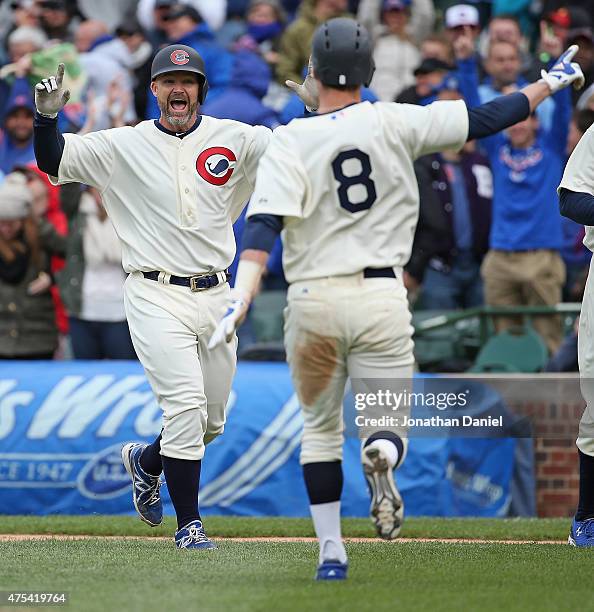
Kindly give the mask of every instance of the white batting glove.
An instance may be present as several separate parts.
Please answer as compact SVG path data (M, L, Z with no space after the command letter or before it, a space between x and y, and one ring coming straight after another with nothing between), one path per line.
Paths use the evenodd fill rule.
M62 85L64 73L64 65L62 62L58 67L56 75L43 80L35 85L35 105L38 113L46 117L55 118L60 110L63 108L70 98L70 94L69 90L63 90Z
M249 295L245 292L236 288L232 288L230 294L227 311L217 326L208 343L208 349L212 349L224 342L230 342L234 334L245 318L247 314L251 300Z
M585 80L582 70L578 63L571 61L579 49L577 45L572 45L559 57L553 66L548 72L544 70L541 71L541 80L547 84L553 94L562 89L572 84L576 91L583 87Z
M310 57L307 74L303 83L299 84L291 80L286 80L285 83L288 87L294 91L304 103L308 112L316 111L319 106L319 98L318 87L313 75L313 69L311 57Z

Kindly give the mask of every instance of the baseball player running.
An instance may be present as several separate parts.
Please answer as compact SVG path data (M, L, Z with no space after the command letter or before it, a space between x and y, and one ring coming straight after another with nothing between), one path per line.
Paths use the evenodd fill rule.
M163 470L179 526L174 538L177 548L215 548L203 529L198 507L199 478L205 446L224 431L226 405L236 364L236 340L209 351L206 345L229 298L227 269L236 253L232 225L253 190L258 162L272 135L268 128L200 116L199 109L209 91L203 61L194 48L176 44L158 51L151 66L151 87L161 110L160 120L82 135L58 133L56 116L70 96L62 87L64 66L53 76L36 85L35 153L39 167L49 174L54 185L78 181L98 188L122 244L123 266L129 275L125 285L125 306L134 346L163 413L163 433L150 445L128 444L121 450L124 464L132 479L134 504L143 521L154 527L161 523L160 475Z
M361 86L370 83L374 69L369 37L365 29L352 20L338 18L324 23L315 33L312 44L313 75L304 83L310 106L316 107L315 92L319 92L318 116L298 119L276 130L260 162L254 194L249 205L236 284L231 293L228 311L218 326L208 346L217 348L234 337L234 331L244 318L276 236L282 231L285 275L290 284L285 322L285 341L288 361L304 417L301 457L312 517L320 546L317 580L346 579L347 558L340 531L340 500L343 477L341 465L343 437L342 400L347 378L360 385L374 378L401 389L413 378L412 326L401 269L409 258L420 204L412 161L417 157L445 149L459 149L467 140L485 137L526 118L543 99L571 83L581 86L584 78L578 65L570 63L578 47L569 49L543 78L521 90L469 111L463 101L439 101L425 107L398 104L361 102ZM404 507L392 473L402 462L406 452L405 427L391 429L366 433L361 457L371 496L371 517L381 538L392 539L399 534Z
M571 545L582 547L594 547L594 327L594 278L592 261L583 297L578 332L578 359L582 394L586 402L586 408L580 421L578 438L576 442L578 449L580 477L578 509L572 523L568 540ZM584 134L571 155L566 167L559 188L561 213L586 227L584 245L594 252L594 126L591 126Z

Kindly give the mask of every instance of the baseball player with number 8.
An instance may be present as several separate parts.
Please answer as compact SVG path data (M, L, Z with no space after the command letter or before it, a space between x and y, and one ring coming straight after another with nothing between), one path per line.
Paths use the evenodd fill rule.
M312 71L300 91L309 106L318 108L318 116L294 120L286 126L277 128L259 166L255 190L250 203L235 287L231 292L228 311L219 324L209 344L213 349L233 339L235 330L245 316L276 237L282 232L284 273L290 284L285 321L285 344L292 377L304 417L301 460L313 521L320 545L317 580L335 580L347 578L347 557L340 532L340 500L343 477L341 465L343 437L342 401L347 377L352 379L354 390L387 384L396 394L410 388L413 370L412 325L401 271L410 255L420 205L413 165L414 158L445 149L459 149L468 140L485 137L526 118L543 99L571 83L580 88L584 79L579 66L571 61L578 47L570 48L538 82L472 110L462 101L442 101L424 107L401 104L361 102L361 86L370 83L374 70L370 38L364 28L352 20L337 18L320 25L312 41ZM361 459L371 495L370 515L381 538L394 539L399 533L403 518L403 503L393 477L393 470L403 463L407 446L406 429L396 427L380 431L365 431Z
M134 504L142 519L152 527L161 523L160 475L163 470L179 525L174 539L178 548L206 549L215 547L204 531L198 508L199 479L205 446L224 431L226 405L236 364L236 340L207 351L207 342L229 297L227 269L235 256L233 225L253 190L257 165L272 135L268 128L202 116L198 112L209 91L203 61L194 48L176 44L158 51L151 66L151 88L162 112L159 120L84 135L60 134L56 117L70 96L63 88L64 65L60 65L56 74L36 85L35 152L39 168L47 172L54 185L77 181L100 189L104 205L122 243L123 267L129 275L125 284L125 307L133 343L163 413L163 432L151 445L128 443L122 450L122 460L132 479Z

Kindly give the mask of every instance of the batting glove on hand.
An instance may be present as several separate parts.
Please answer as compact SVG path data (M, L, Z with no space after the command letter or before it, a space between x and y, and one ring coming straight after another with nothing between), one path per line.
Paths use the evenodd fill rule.
M70 97L70 91L62 89L62 85L64 73L64 65L62 62L58 67L56 75L43 80L35 85L35 105L38 113L46 117L55 118L60 110L64 107Z
M212 349L224 342L230 342L234 334L245 318L251 301L247 293L236 288L231 289L227 312L218 324L208 343L208 349Z
M295 92L304 103L308 112L316 111L319 106L319 98L318 87L313 75L313 69L311 57L310 57L307 74L303 83L299 84L290 80L285 81L286 85Z
M551 93L555 93L560 90L572 84L577 91L584 86L585 80L581 67L575 62L571 62L578 50L578 45L572 45L560 56L549 71L541 70L541 79L549 86Z

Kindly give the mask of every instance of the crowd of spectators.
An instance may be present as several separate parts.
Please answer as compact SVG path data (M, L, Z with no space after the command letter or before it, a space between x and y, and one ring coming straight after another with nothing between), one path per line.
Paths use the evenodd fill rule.
M36 167L33 151L33 85L63 62L71 98L59 118L60 130L81 133L136 123L160 115L150 88L150 64L155 51L164 44L182 43L193 47L203 56L210 87L203 114L274 127L307 113L299 99L285 85L285 80L301 81L306 70L313 32L320 23L335 16L353 16L368 28L374 43L375 74L362 99L425 105L437 100L462 98L472 107L533 82L570 43L580 45L577 57L587 80L582 92L565 90L545 102L531 118L490 139L467 144L461 152L448 151L416 160L421 203L412 256L403 276L416 309L458 309L487 304L497 306L544 305L580 300L591 254L581 244L584 228L560 216L555 190L570 152L594 120L594 0L578 2L558 0L468 0L463 4L449 0L125 0L4 0L0 5L0 359L70 357L85 359L134 358L123 309L123 282L118 239L102 206L100 193L83 185L53 186ZM545 316L534 324L553 354L563 342L559 320ZM285 288L279 244L269 265L265 288ZM514 324L513 320L497 319L498 330ZM243 221L234 227L239 240Z

